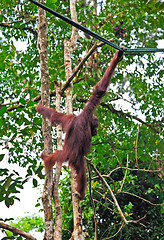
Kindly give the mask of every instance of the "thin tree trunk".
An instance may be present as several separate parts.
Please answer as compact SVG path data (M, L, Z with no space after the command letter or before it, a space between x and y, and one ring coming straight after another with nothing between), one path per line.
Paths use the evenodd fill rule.
M42 104L48 107L50 102L49 97L49 80L48 59L48 50L47 29L47 25L46 14L44 10L40 8L38 8L39 22L39 29L38 40L40 47L40 58L41 80L41 96ZM53 240L54 238L54 229L53 218L52 203L51 198L52 200L52 192L53 174L53 170L49 170L45 172L45 180L43 193L42 198L42 200L44 211L45 231L44 240ZM47 154L51 154L52 152L52 142L51 127L50 123L47 119L43 118L42 124L42 128L44 141L44 150ZM40 0L42 4L43 2L44 1Z
M53 199L55 207L55 222L56 224L54 234L54 239L57 240L62 240L62 214L60 201L59 197L59 193L58 189L60 176L62 167L62 164L58 164L57 162L54 178L53 185ZM56 85L56 109L59 113L60 111L60 107L61 97L60 93L61 89L61 82L56 82L55 87ZM61 125L57 125L57 148L58 150L62 150L62 129Z
M82 218L80 205L80 201L76 193L76 184L77 186L76 177L76 173L74 169L72 167L71 171L71 175L72 195L73 208L74 226L74 230L72 235L72 239L77 240L81 240L85 239L85 235L82 230ZM72 29L72 34L71 39L65 39L64 44L64 58L65 68L66 82L70 78L72 74L71 59L71 55L76 45L78 35L78 31L79 30L74 27ZM66 91L66 100L65 105L67 115L68 114L72 113L72 90L73 86L72 81L67 88ZM76 0L70 0L70 5L71 17L73 21L77 22L76 5Z

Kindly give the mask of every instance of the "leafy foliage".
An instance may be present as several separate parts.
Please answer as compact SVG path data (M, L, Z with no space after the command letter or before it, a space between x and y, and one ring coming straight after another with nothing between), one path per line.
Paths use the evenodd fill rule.
M44 224L43 219L42 217L38 217L34 215L32 216L30 216L19 219L15 219L14 221L10 221L10 225L15 228L23 230L25 232L30 233L32 232L34 236L37 232L38 232L42 233L44 230ZM16 234L14 234L10 231L8 230L6 231L5 232L7 237L4 237L3 240L8 239L13 239L20 240L27 239L23 237Z
M5 205L8 207L9 207L14 204L14 201L20 199L15 195L18 193L20 193L20 190L23 189L23 184L27 182L27 179L23 180L21 176L20 178L19 175L17 172L11 173L10 174L8 169L0 169L0 202L5 201Z
M162 130L163 124L163 87L162 54L144 54L135 56L125 54L124 60L119 65L113 77L109 92L96 112L100 122L97 136L93 138L93 146L89 157L97 167L102 175L109 175L107 181L114 193L127 220L140 220L136 224L130 223L128 227L121 227L122 222L115 206L111 203L112 199L107 189L92 169L92 192L95 202L96 215L98 223L98 240L114 236L113 239L163 239L162 226L162 220L163 206L149 204L159 204L163 202L162 182L163 140ZM22 179L18 174L12 174L5 168L0 169L0 201L5 201L6 206L11 206L18 199L17 195L29 176L33 178L33 184L36 188L38 184L34 176L43 179L42 165L39 155L43 148L43 140L41 130L41 118L36 114L34 98L40 94L40 71L39 54L37 48L37 7L25 0L21 1L1 1L0 23L0 142L8 141L12 144L9 150L9 163L16 163L27 170L26 178ZM98 2L98 14L93 14L93 4L80 0L77 3L78 21L95 32L108 39L114 39L116 44L123 44L130 48L140 47L155 48L159 46L164 34L163 27L162 11L164 6L162 2L158 1L137 0L131 1L115 0ZM79 113L90 95L91 89L102 76L115 50L105 45L97 50L84 65L74 80L74 93L78 93L74 103L75 113ZM65 74L63 62L64 51L63 46L64 39L71 36L71 26L59 19L47 13L48 26L50 90L54 92L54 80L60 80L63 84L65 80ZM63 213L63 239L68 239L71 234L73 225L70 182L69 173L65 173L60 183L61 201ZM96 41L80 32L77 46L72 56L72 67L75 68ZM82 205L84 229L89 233L89 239L94 238L94 211L88 191ZM46 5L58 12L70 18L69 1L48 0ZM156 170L159 172L151 172L137 171L136 168L150 170ZM33 227L33 223L26 219L29 227L26 231ZM53 97L51 97L51 106L55 107ZM126 170L127 162L128 155L128 167L135 170ZM56 145L56 133L54 132L54 145ZM61 105L64 110L64 96ZM0 160L4 157L0 154ZM119 229L119 233L115 235Z

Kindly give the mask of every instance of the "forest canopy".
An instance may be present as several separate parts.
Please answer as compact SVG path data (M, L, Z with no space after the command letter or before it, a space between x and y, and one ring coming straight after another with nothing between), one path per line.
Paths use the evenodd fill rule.
M81 203L83 229L87 232L86 239L111 239L164 239L162 230L164 209L162 204L164 200L162 185L164 152L163 131L164 120L163 115L163 53L146 53L132 54L124 53L124 59L118 66L115 72L107 94L103 99L95 113L99 120L98 134L92 138L92 148L88 156L87 165L87 190L85 198ZM38 38L40 26L38 8L27 0L0 0L0 7L0 145L1 149L8 149L9 156L7 160L9 164L15 163L20 167L18 172L13 171L4 164L4 155L0 150L0 202L4 202L7 207L13 206L19 199L19 192L24 190L24 185L29 179L33 179L33 187L37 188L40 183L40 179L44 179L44 171L43 162L39 157L44 148L41 116L37 113L35 108L41 98L42 71L40 68L42 60ZM164 3L160 1L139 0L129 1L120 0L92 1L79 0L75 2L78 23L118 45L123 45L129 48L162 48L164 31L163 13ZM70 76L75 73L71 81L71 93L72 109L75 116L80 113L91 94L93 87L102 77L116 50L83 33L78 31L76 43L72 50ZM46 12L47 34L47 57L50 107L56 108L57 90L61 98L60 103L60 112L67 113L66 105L68 89L65 85L68 79L65 66L66 53L64 43L68 39L72 39L72 26ZM59 183L59 193L62 212L62 239L70 239L73 231L73 222L70 171L68 167L64 165ZM47 0L44 4L67 17L72 18L70 5L74 1L60 0ZM1 219L0 221L6 224L12 225L28 232L34 227L36 232L43 232L45 227L38 213L38 218L32 217L31 226L25 229L25 225ZM53 150L57 149L58 130L51 128ZM110 189L114 195L128 224L127 226L120 214L111 194ZM12 239L25 239L21 235L12 235ZM22 176L20 168L26 169L26 177ZM29 223L29 216L25 215L24 221ZM91 55L85 59L93 47L94 49ZM43 206L39 202L38 207L43 210ZM81 63L77 72L75 71ZM5 231L4 236L9 233Z

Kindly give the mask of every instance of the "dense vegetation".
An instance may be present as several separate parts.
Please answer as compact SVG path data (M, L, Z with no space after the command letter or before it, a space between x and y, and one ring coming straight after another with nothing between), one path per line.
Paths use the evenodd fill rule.
M121 208L125 215L127 220L137 221L129 223L127 227L122 226L122 222L119 214L106 187L98 177L92 167L88 165L88 175L92 180L88 186L88 190L85 199L82 203L83 221L84 228L89 234L89 239L94 239L94 218L93 207L91 199L94 199L95 208L98 225L98 239L109 239L112 235L114 239L151 239L164 239L162 228L163 199L162 180L162 166L164 146L162 129L163 123L163 88L162 53L150 54L126 55L114 74L111 86L108 93L96 112L100 122L97 136L92 139L93 147L88 156L107 181L115 195ZM25 178L21 178L21 173L11 173L4 165L0 169L0 201L4 201L7 207L13 205L18 198L17 194L29 178L33 178L33 184L35 188L44 176L43 167L39 154L43 149L43 141L41 129L41 117L36 114L35 106L37 102L36 98L40 93L40 69L39 54L37 48L37 7L27 1L8 0L0 2L0 122L0 143L3 147L6 142L10 142L9 155L9 163L15 163L28 171ZM77 5L78 22L95 32L108 39L114 39L117 45L123 44L129 48L141 47L146 48L154 48L161 47L164 32L162 14L164 4L159 1L136 0L132 1L117 0L97 2L97 14L93 12L95 7L91 1L78 0ZM103 74L115 50L105 44L88 60L74 80L73 94L77 93L74 103L74 110L75 114L79 112L90 95L91 89ZM65 82L63 42L65 38L70 37L71 33L71 26L47 13L48 27L50 90L54 92L54 80ZM70 239L73 226L69 170L65 167L66 176L60 182L61 195L60 195L63 212L63 239ZM96 41L80 32L77 46L72 56L73 68L77 65ZM69 2L65 0L47 0L47 6L70 18ZM36 221L40 223L39 231L43 230L42 220L34 217L30 222ZM53 141L56 150L56 133L54 128ZM51 97L51 106L55 108L54 97ZM23 229L25 225L17 224ZM20 49L23 43L24 50ZM29 222L25 217L24 222ZM4 155L0 155L1 161ZM30 227L24 230L30 231Z

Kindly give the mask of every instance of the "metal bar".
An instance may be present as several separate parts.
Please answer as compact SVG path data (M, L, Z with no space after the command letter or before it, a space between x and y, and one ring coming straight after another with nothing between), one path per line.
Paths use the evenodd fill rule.
M141 53L148 52L152 53L153 52L164 52L164 49L158 48L160 49L156 48L136 48L134 49L128 49L124 52L130 52L128 53L132 52Z

